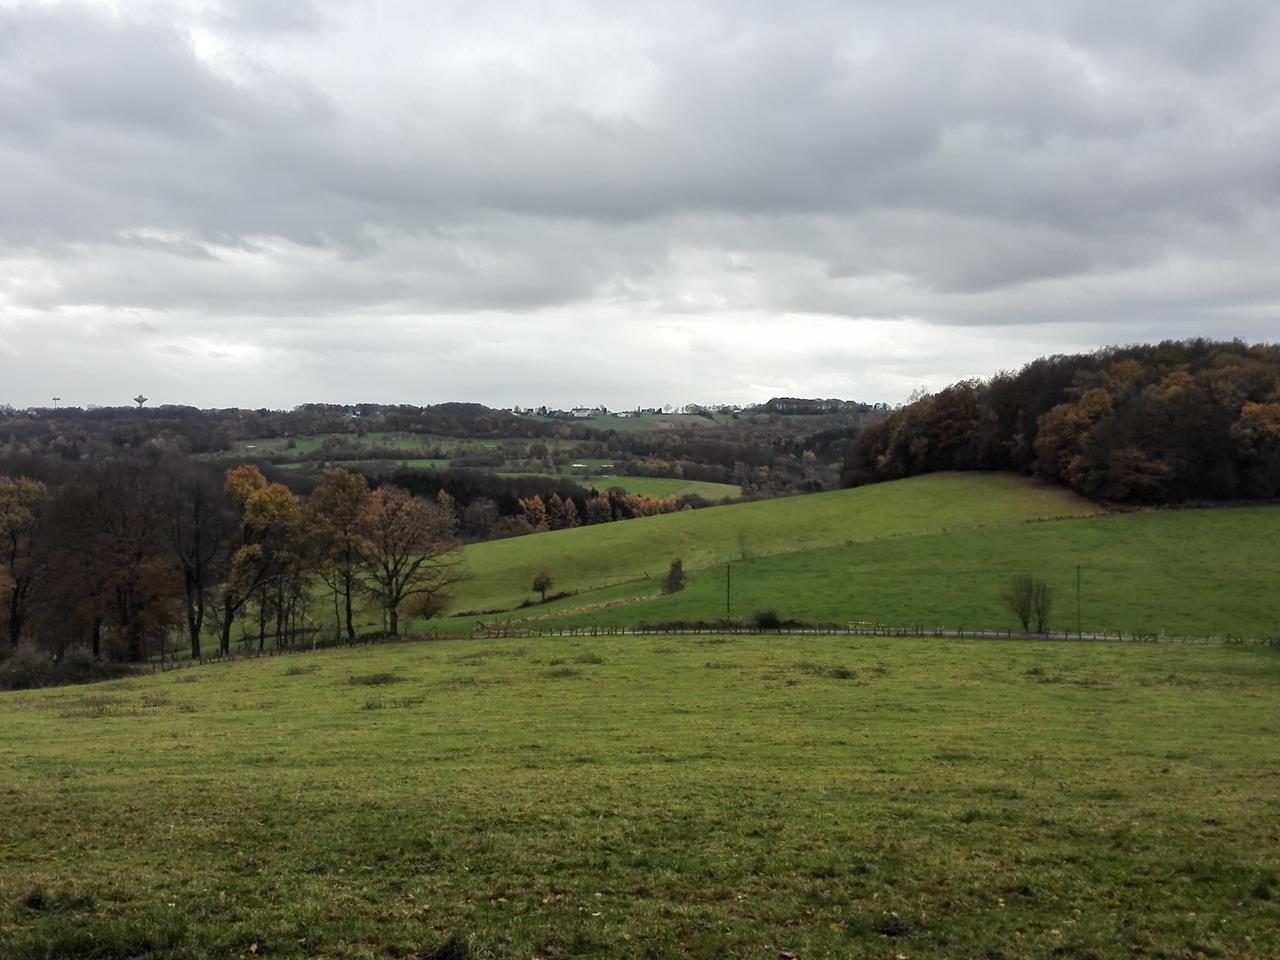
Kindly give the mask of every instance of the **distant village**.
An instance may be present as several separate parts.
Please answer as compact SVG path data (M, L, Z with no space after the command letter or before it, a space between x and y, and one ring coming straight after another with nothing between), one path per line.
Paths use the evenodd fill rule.
M770 413L784 415L811 415L888 408L888 404L868 404L856 401L832 399L774 398L763 404L744 405L732 404L687 404L680 406L667 405L647 408L638 407L628 410L612 410L603 405L591 407L580 406L565 410L541 406L534 408L511 407L511 413L570 420L588 420L593 418L610 416L625 418L679 414L696 416L733 415L744 413Z

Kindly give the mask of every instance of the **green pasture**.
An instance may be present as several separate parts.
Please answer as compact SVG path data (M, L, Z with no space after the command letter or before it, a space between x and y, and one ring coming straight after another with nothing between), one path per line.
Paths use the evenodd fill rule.
M688 427L714 429L723 425L719 420L713 422L701 416L684 414L663 414L625 417L614 414L610 414L566 422L596 430L605 431L613 430L620 433L659 430L669 430L680 427Z
M661 579L673 558L682 557L687 571L719 566L727 561L785 553L795 553L889 537L911 536L988 526L1003 527L1034 519L1095 514L1098 507L1061 489L1005 474L940 474L849 490L738 504L547 533L468 546L463 552L471 580L459 587L453 610L508 609L530 597L529 584L535 572L546 567L556 577L555 591L591 589L647 577Z
M603 492L616 487L629 493L658 498L697 496L713 501L739 498L743 493L738 485L670 478L647 477L624 475L583 475L566 468L555 474L520 472L500 472L500 476L512 477L553 476L571 480L584 488Z
M328 436L334 436L353 447L387 447L409 449L418 449L433 442L421 434L393 432L370 432L363 435L355 434L326 434L289 437L259 438L237 441L225 456L240 455L255 455L262 456L287 453L302 455L318 452ZM291 440L295 446L288 447Z
M258 438L236 441L230 450L221 454L221 458L268 456L289 454L302 456L318 452L327 438L332 435L344 441L347 446L354 449L380 447L414 452L426 448L442 447L454 455L468 451L499 449L505 441L500 439L481 439L401 432L369 432L365 434L325 434L290 437ZM557 447L562 441L542 440L550 447ZM532 442L521 437L514 442L527 443Z
M1280 955L1280 711L1280 653L1253 647L754 636L418 642L214 664L88 687L0 695L0 953L6 960L272 958L908 958L1273 958Z
M1084 631L1195 636L1280 637L1280 568L1275 554L1280 538L1280 507L1259 507L1138 513L881 540L758 559L738 560L692 573L686 591L660 596L658 583L583 595L525 612L543 615L533 623L620 625L686 619L717 620L727 615L744 620L761 610L774 610L783 618L822 622L867 622L927 628L1021 629L999 598L1012 575L1027 572L1046 580L1054 590L1053 631L1077 629L1076 570L1080 567L1079 627Z
M364 467L397 467L435 469L440 470L449 468L449 461L444 459L413 458L402 460L394 460L390 459L374 460L334 461L330 463L319 461L306 461L277 464L281 469L308 469L319 470L331 467L339 467L352 470Z
M570 421L575 425L603 431L611 430L621 433L658 429L662 423L663 417L657 416L624 417L610 414L578 420Z
M692 495L715 501L729 498L734 500L743 494L738 485L670 478L628 476L593 476L581 481L582 485L594 487L599 490L606 490L615 487L620 487L630 493L659 498L679 497Z
M598 476L605 475L615 467L616 460L612 459L588 458L575 458L559 466L558 473L565 476Z

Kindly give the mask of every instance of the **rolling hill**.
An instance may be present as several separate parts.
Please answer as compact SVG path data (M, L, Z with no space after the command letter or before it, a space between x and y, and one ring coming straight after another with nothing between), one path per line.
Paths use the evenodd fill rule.
M689 572L743 559L797 553L881 539L1016 525L1035 520L1096 515L1098 506L1061 489L1014 476L998 474L941 474L863 488L724 506L478 544L465 548L465 561L472 579L457 592L453 610L512 608L529 597L529 583L536 572L545 568L555 576L557 591L593 590L627 581L660 581L673 558L681 558Z

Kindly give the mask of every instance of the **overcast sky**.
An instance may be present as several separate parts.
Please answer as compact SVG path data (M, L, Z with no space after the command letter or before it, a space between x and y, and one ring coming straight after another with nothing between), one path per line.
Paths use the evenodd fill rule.
M308 400L631 406L695 401L753 402L784 394L899 402L913 389L1016 367L1041 354L1190 335L1280 341L1280 29L1274 0L826 2L554 2L372 2L0 3L0 404L123 403L140 390L158 403L289 407Z

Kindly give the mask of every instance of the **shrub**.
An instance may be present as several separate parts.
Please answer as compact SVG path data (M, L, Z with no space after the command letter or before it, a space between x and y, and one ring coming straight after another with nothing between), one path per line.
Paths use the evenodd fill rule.
M678 592L685 588L687 580L686 575L683 569L683 562L681 558L674 558L671 563L663 585L663 592L668 594Z
M11 690L21 690L54 685L59 682L57 666L50 655L31 644L23 643L0 666L0 687Z
M758 629L766 629L770 630L779 629L783 626L783 622L776 609L766 609L755 612L752 617L752 624Z

